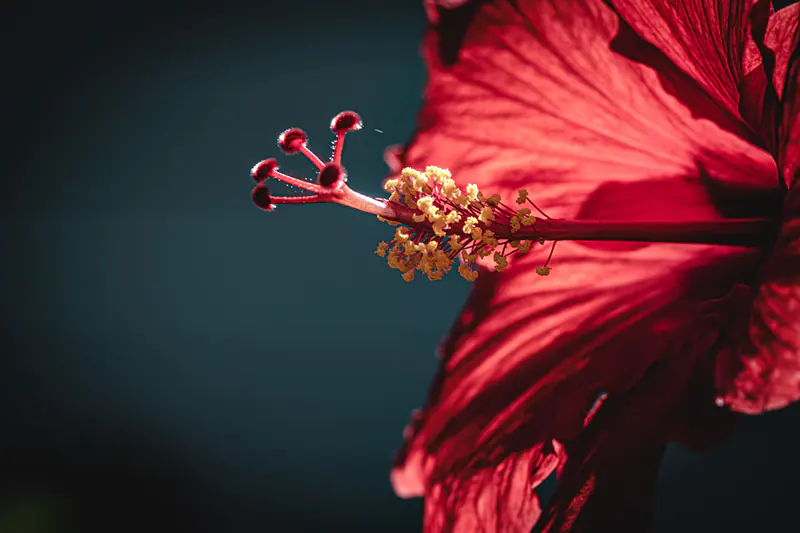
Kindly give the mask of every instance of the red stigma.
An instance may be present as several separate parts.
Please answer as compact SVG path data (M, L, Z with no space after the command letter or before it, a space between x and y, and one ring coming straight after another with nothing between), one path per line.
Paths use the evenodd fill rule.
M362 123L358 114L352 111L343 111L334 117L331 122L330 127L333 132L337 134L358 130L362 128Z
M360 129L362 125L359 117L355 112L347 111L338 114L331 122L331 128L337 134L332 157L328 162L323 162L307 145L308 138L305 132L298 128L287 129L278 137L278 146L287 154L302 153L317 169L317 182L314 183L279 172L277 160L269 158L256 164L251 171L251 176L258 185L252 192L253 201L261 210L271 211L276 205L287 204L336 203L373 214L385 216L390 218L396 214L394 208L388 207L386 201L365 196L351 189L346 185L347 175L341 164L341 157L347 132ZM274 179L312 194L300 196L271 196L265 184L268 179Z
M302 147L304 147L308 139L306 133L302 130L298 128L291 128L284 131L278 138L278 144L281 150L288 155L292 155L302 151Z
M318 172L318 182L322 187L331 188L342 181L346 181L346 173L342 167L338 163L329 162Z
M273 204L267 185L259 184L252 191L252 198L256 206L265 211L270 211L274 210L276 206Z
M251 171L251 175L254 181L259 184L265 182L268 178L272 176L274 171L278 169L278 162L274 159L270 158L262 161L255 165Z

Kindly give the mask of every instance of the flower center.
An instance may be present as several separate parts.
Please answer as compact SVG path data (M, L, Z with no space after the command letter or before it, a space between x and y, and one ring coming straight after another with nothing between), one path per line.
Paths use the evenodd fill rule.
M257 184L251 195L257 207L272 212L277 204L336 203L378 216L380 220L397 227L393 240L379 243L375 253L386 259L391 267L401 271L406 281L411 281L417 271L432 279L439 279L450 270L458 258L461 263L457 271L471 282L479 276L475 266L477 259L492 257L497 272L506 269L509 256L527 253L535 243L552 245L548 259L535 270L539 275L549 275L549 264L556 242L564 240L705 244L753 247L763 246L775 233L775 222L764 218L677 222L563 220L550 218L528 198L528 190L520 190L513 207L503 202L498 194L487 197L472 183L463 190L457 186L448 170L430 166L422 172L407 167L398 178L386 181L385 188L390 195L388 199L369 198L350 188L341 161L345 134L361 128L361 120L355 112L339 113L331 122L331 129L337 136L331 160L325 163L308 148L306 133L296 128L288 129L279 136L278 146L287 154L303 153L318 169L317 183L311 183L279 172L275 159L264 160L253 167L251 174ZM299 187L313 195L291 197L270 195L266 182L270 178Z

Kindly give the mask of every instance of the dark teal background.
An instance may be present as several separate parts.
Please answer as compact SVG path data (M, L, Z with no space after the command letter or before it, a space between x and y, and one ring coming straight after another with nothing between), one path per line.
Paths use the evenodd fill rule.
M354 188L376 196L386 171L381 154L386 145L406 141L412 130L425 76L417 51L425 17L419 2L287 2L279 6L229 3L213 9L182 2L13 7L0 11L2 58L2 278L3 355L0 364L0 531L18 533L62 531L419 531L422 504L395 498L388 483L389 464L411 410L421 404L436 365L433 351L456 314L469 288L460 278L407 284L371 252L391 231L375 219L334 206L284 206L269 215L251 206L249 168L260 159L278 155L284 170L313 177L311 164L279 154L274 139L287 126L305 128L318 155L328 157L330 145L329 119L343 108L360 112L366 128L348 137L344 161ZM658 531L772 531L793 518L798 495L797 407L748 421L721 451L697 456L671 447L662 472Z

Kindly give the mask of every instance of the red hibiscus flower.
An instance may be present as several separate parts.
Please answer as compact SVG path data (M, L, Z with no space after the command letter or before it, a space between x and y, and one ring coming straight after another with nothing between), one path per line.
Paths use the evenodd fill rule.
M417 269L435 279L460 255L464 277L479 275L470 298L441 349L442 363L425 407L413 416L393 469L392 482L398 495L425 497L425 530L466 532L591 531L640 531L649 528L654 483L663 452L671 440L699 449L725 439L739 412L754 413L781 408L800 398L800 128L798 124L798 5L774 13L765 0L517 0L426 0L430 26L423 48L429 79L416 135L392 160L397 168L447 167L450 171L406 172L389 184L389 201L366 198L347 187L340 157L344 132L358 127L356 115L341 114L332 125L340 140L329 164L308 153L320 169L319 184L293 183L270 159L254 168L255 180L284 179L314 193L312 197L274 198L263 183L254 190L255 203L268 210L278 203L339 202L407 225L377 251L407 275ZM559 482L547 509L541 510L534 489L555 470ZM537 241L559 241L553 274L542 280L548 248L521 254ZM303 132L289 129L280 140L286 152L307 151ZM528 193L549 216L519 210Z

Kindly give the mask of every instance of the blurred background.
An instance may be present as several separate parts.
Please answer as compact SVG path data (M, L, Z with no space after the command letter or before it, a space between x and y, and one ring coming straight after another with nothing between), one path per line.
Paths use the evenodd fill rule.
M411 410L421 404L436 366L434 351L466 296L468 285L455 276L438 283L406 283L371 252L389 230L373 218L333 206L283 207L267 215L251 205L249 168L260 159L279 154L275 136L286 127L300 126L310 134L312 148L326 158L330 147L329 119L344 108L360 112L365 128L348 137L345 158L351 184L366 194L379 195L385 145L404 142L411 133L425 77L417 50L425 19L419 0L329 2L227 3L212 9L176 0L157 3L70 2L55 6L7 4L0 8L2 168L2 355L0 359L0 533L171 531L267 532L346 531L419 532L422 502L395 498L388 481L389 464ZM698 455L671 447L661 473L658 531L774 531L794 517L800 471L797 435L799 407L747 420L733 440L716 452ZM282 169L301 175L315 175L306 160L280 155Z

